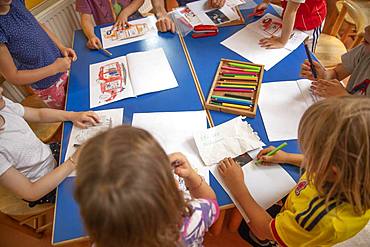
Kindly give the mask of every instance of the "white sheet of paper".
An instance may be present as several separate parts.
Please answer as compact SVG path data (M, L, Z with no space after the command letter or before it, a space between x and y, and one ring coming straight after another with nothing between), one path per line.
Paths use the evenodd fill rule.
M131 81L128 75L128 68L126 58L125 56L123 56L94 64L90 64L89 69L89 79L90 101L90 108L92 108L103 105L111 103L125 98L134 97L135 95L133 92Z
M177 87L178 85L177 81L163 49L159 47L158 49L148 50L150 51L138 52L132 53L127 55L127 60L129 71L130 78L132 82L133 86L133 90L135 95L140 95L152 92L160 91Z
M116 108L118 109L113 109L98 111L94 112L101 118L101 123L96 126L92 126L86 129L83 129L73 126L70 136L65 156L65 160L69 158L76 150L76 147L74 147L74 144L80 145L89 139L102 132L107 130L111 127L112 128L123 124L123 114L124 108ZM75 170L68 176L75 176Z
M288 55L290 54L290 51L284 48L278 49L266 49L259 46L259 40L263 38L263 35L258 34L251 30L247 26L233 35L221 42L221 44L245 58L254 63L259 64L263 64L266 71L270 69L278 63Z
M256 64L261 64L265 65L265 70L267 71L281 61L301 44L308 35L298 30L294 30L287 44L284 48L276 49L267 49L259 46L259 41L263 38L270 37L271 35L280 36L281 34L281 26L282 20L278 17L272 15L268 13L262 17L257 21L250 24L233 35L221 42L221 44ZM264 25L263 20L270 20L271 24L269 25Z
M199 1L192 2L185 5L196 15L197 15L203 25L218 25L232 21L240 18L238 14L230 7L226 4L222 7L220 9L210 8L208 4L207 0L201 0ZM211 11L216 11L220 14L214 16L214 20L211 19L209 15L205 14ZM237 3L234 1L229 4L234 5ZM226 17L222 17L222 14L226 16L227 19L224 18Z
M270 142L284 140L297 139L299 121L305 111L313 102L309 93L309 88L310 80L300 80L301 90L296 81L287 81L264 83L262 84L258 104L267 134ZM302 94L301 88L304 93ZM283 110L288 108L288 110Z
M296 184L290 175L279 165L271 166L267 166L255 165L255 161L251 161L251 162L243 166L242 168L244 175L244 180L247 187L251 195L258 204L265 209L271 207L272 205L280 200L292 190ZM248 222L248 218L245 212L237 200L233 197L228 188L224 184L222 179L217 170L217 165L215 165L210 168L212 173L220 184L228 194L234 203L241 213L244 219ZM249 153L252 158L255 158L259 150L254 151Z
M282 19L273 15L269 13L267 13L262 17L258 20L248 25L248 28L263 36L264 38L268 38L272 36L273 35L279 37L281 36L282 30ZM288 41L284 48L289 50L292 51L296 49L308 36L307 34L301 31L294 29L291 35L291 36ZM271 24L266 24L266 23L270 23Z
M242 120L242 116L240 116L219 125L202 131L194 135L195 141L200 154L205 164L209 166L219 162L221 160L226 157L235 157L241 154L254 149L261 148L264 144L248 123Z
M164 149L167 154L175 152L181 152L186 156L189 162L196 171L205 178L205 180L209 185L209 170L203 163L200 157L193 137L194 133L207 129L206 111L185 111L183 112L166 112L144 113L134 113L133 115L132 126L144 129L151 133Z
M111 26L105 27L100 29L102 40L102 44L104 49L112 48L113 47L123 45L129 43L138 41L153 37L158 35L158 31L156 27L156 18L153 16L148 16L148 17L128 22L130 24L144 24L144 23L148 25L148 30L145 34L141 36L135 37L129 39L117 40L108 39L104 38L104 34L108 31L112 30L113 25Z

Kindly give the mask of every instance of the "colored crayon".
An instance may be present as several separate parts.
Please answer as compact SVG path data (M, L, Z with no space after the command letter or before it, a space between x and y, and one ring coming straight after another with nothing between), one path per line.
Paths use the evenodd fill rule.
M221 69L228 70L243 72L247 72L260 74L259 73L256 69L246 69L234 67L226 66L221 66Z
M256 77L257 76L249 75L243 75L235 73L230 73L232 74L227 73L223 73L223 76L228 77L237 77L243 79L250 79L248 78L255 79Z
M247 83L249 82L243 83L237 83L229 82L225 82L219 81L221 82L217 82L217 83L225 85L233 85L248 86L252 86L257 87L257 84L253 83Z
M113 54L109 51L103 48L98 49L101 50L103 52L108 56L112 56Z
M244 81L232 80L220 80L216 82L221 83L239 84L243 85L245 84L249 85L253 85L257 86L258 84L258 83L254 81L242 80Z
M224 96L237 98L249 100L253 100L253 98L251 97L240 95L233 94L227 93L225 93Z
M229 97L221 96L212 95L211 98L216 101L223 103L228 103L237 104L246 105L248 106L253 105L253 102L249 100L239 99Z
M219 87L224 88L222 87L231 88L240 88L251 89L255 90L257 88L254 86L243 85L239 85L223 84L218 84L217 87Z
M229 88L216 88L218 87L214 88L214 91L218 91L231 92L245 92L252 93L255 91L252 89L245 89Z
M228 107L237 108L248 110L252 109L250 108L252 107L247 106L234 104L226 103L221 103L213 101L212 101L209 103L216 105Z
M229 62L228 64L233 67L241 68L245 69L256 70L256 72L259 72L261 69L261 67L252 65L242 64L233 62Z
M234 80L234 79L238 80L257 81L257 77L253 77L237 76L221 76L220 79L229 80Z
M240 71L232 70L222 70L221 73L224 74L231 74L242 75L246 75L257 76L258 74L259 73L253 72Z
M274 155L283 148L287 146L288 145L287 142L285 142L283 143L271 151L266 154L266 156L270 156ZM261 162L261 160L257 160L256 163L256 164L260 164Z

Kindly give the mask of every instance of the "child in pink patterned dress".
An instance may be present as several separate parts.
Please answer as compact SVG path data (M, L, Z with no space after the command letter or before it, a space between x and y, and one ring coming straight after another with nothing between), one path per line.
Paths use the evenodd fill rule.
M168 247L173 246L202 246L204 234L219 216L219 209L215 194L209 185L192 168L184 155L177 153L168 156L154 138L147 131L129 126L120 126L94 137L83 146L78 160L75 197L80 206L80 211L88 233L96 247L108 247L129 246L133 247L148 246ZM185 199L183 192L179 190L179 186L174 178L174 173L183 179L190 193L190 199Z

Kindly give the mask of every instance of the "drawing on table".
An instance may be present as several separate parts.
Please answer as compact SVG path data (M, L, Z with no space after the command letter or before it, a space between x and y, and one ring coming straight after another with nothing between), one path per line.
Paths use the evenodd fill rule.
M100 101L110 102L116 98L117 94L121 92L125 89L126 85L126 79L127 73L124 64L118 62L114 62L100 66L97 82L100 86L100 90L101 94L99 97Z
M265 16L262 21L261 23L262 27L261 27L263 31L267 33L269 35L275 35L281 31L282 25L282 23L278 21L275 21L271 18L267 16Z
M101 133L107 130L112 127L112 118L108 116L102 115L100 115L100 121L97 125L91 126L85 129L78 129L75 139L75 141L74 145L81 145L89 139L95 136L100 133Z
M145 34L150 31L149 26L145 23L141 23L139 24L133 24L122 27L110 29L111 30L106 30L103 34L105 39L108 39L112 41L129 39L132 38L141 36Z

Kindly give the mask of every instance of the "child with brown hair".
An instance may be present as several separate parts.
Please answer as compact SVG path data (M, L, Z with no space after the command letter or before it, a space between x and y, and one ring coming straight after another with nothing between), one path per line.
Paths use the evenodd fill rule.
M303 155L278 151L274 156L265 156L273 147L262 150L256 157L266 165L275 163L289 163L303 168L305 171L295 189L289 194L282 209L274 218L254 201L244 183L243 170L230 158L221 161L218 170L233 195L243 208L250 220L248 224L251 232L246 231L247 226L244 221L239 231L244 239L254 239L254 246L261 246L259 239L274 240L281 246L331 246L354 236L366 225L370 218L370 99L366 97L352 96L331 98L321 101L311 106L303 115L298 129L299 142ZM273 246L268 240L266 246Z
M193 170L185 157L180 152L168 156L154 138L144 130L128 126L120 126L94 137L83 146L78 160L75 197L80 206L80 211L89 235L97 247L103 247L128 246L132 247L151 246L165 247L174 246L202 246L203 237L208 228L213 224L218 217L219 211L215 194L208 184ZM192 197L197 199L185 199L174 178L174 173L183 178Z

